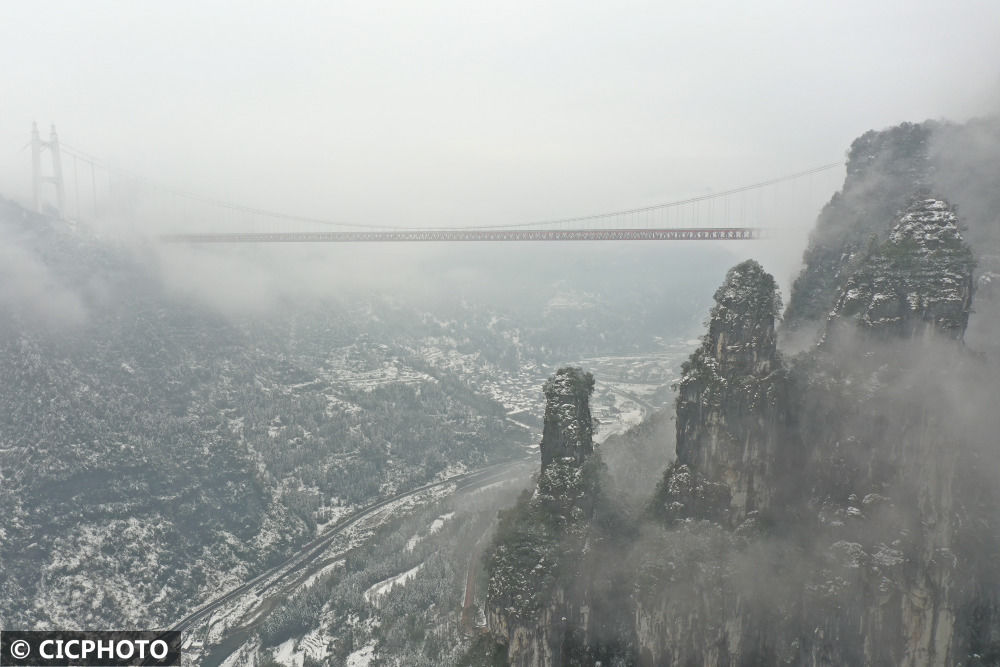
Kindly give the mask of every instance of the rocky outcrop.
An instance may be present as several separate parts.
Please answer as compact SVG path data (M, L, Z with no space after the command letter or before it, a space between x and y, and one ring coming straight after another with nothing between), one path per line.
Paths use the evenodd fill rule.
M543 389L546 401L543 436L540 443L542 472L554 461L571 460L578 466L593 453L593 423L588 402L594 387L593 376L579 368L567 367L558 370L545 384Z
M973 285L988 293L994 271L975 273L976 255L962 237L986 239L984 248L1000 247L996 213L978 211L974 227L933 187L943 179L936 169L948 163L929 146L936 124L926 123L866 134L852 145L845 187L824 210L806 253L806 267L794 286L786 320L795 328L816 325L819 343L786 360L779 352L776 331L780 302L773 278L752 260L733 267L717 293L702 343L682 368L676 404L676 460L668 467L643 518L604 562L593 560L547 600L560 604L532 617L545 625L520 638L522 664L550 664L557 652L538 647L559 645L564 664L596 664L594 625L626 608L630 625L618 628L620 642L606 664L675 665L1000 665L1000 492L997 488L999 413L995 408L1000 358L965 348L962 341L971 322ZM623 605L600 607L593 596L602 577L630 591ZM587 528L568 520L589 550L596 520ZM558 460L570 464L576 449L559 444ZM963 192L982 192L988 177L973 173L967 178L980 184Z
M677 462L689 466L696 473L729 487L735 520L740 520L748 512L768 509L772 503L776 477L784 464L780 451L786 423L788 381L776 346L775 324L782 305L775 281L756 261L748 260L731 269L715 296L716 303L710 314L708 330L700 347L683 366L676 404L677 436ZM657 499L658 504L665 504L667 499Z
M968 658L996 653L997 639L988 629L997 619L997 568L982 561L998 533L982 498L997 498L974 469L987 444L950 417L957 409L979 414L989 411L981 404L955 405L957 387L971 387L968 355L950 340L960 340L970 304L971 256L958 235L953 213L942 201L923 198L903 214L887 240L854 266L849 289L858 289L856 301L842 295L834 309L836 325L859 335L832 337L793 363L777 394L758 391L781 361L768 341L772 327L762 308L743 308L738 314L719 296L704 342L685 367L677 404L677 462L668 468L650 510L665 531L634 545L636 581L635 631L640 665L838 664L907 665L996 664ZM766 285L758 270L732 271L718 296L741 293L733 284ZM894 294L892 314L848 307L876 302L881 291ZM774 396L770 403L747 400L762 395ZM795 421L767 417L795 413ZM755 495L762 485L773 495ZM746 289L741 303L754 302ZM943 362L927 364L928 354Z
M822 323L843 282L845 265L858 253L864 251L873 235L882 240L901 210L912 200L913 193L928 183L933 167L930 157L932 134L938 126L933 121L919 124L907 123L884 130L867 132L853 142L848 152L845 181L842 190L834 195L820 213L803 258L804 267L794 283L785 317L785 328L792 330Z
M965 244L959 231L957 215L947 202L936 198L918 198L907 209L892 228L886 241L880 244L873 242L847 280L830 316L831 327L846 319L863 331L888 336L912 338L934 332L956 340L961 340L968 324L973 288L973 271L975 263L970 248Z
M781 309L781 303L775 280L755 260L747 260L729 270L722 285L714 295L715 304L710 313L708 328L701 350L717 360L719 375L727 378L742 375L762 376L768 374L777 363L775 325Z
M801 401L798 439L806 448L807 461L802 469L810 492L804 500L817 519L814 543L831 586L814 584L817 596L801 613L838 641L833 645L823 641L819 652L849 658L840 648L850 645L854 660L864 664L939 665L959 664L977 654L980 643L959 616L970 605L978 609L997 592L982 584L994 578L993 567L982 567L975 552L960 548L990 514L971 509L982 492L976 467L984 446L976 429L953 417L956 413L983 414L972 395L956 398L973 389L971 357L960 345L971 311L974 263L972 253L961 237L957 215L945 201L918 193L882 242L875 241L847 266L845 283L833 307L821 345L797 363ZM843 611L833 617L823 612L834 605Z
M597 482L599 459L593 457L593 424L588 401L595 385L591 374L568 366L557 371L544 385L546 401L544 428L541 444L541 469L535 491L511 510L503 513L488 561L489 571L486 611L488 627L496 639L506 646L510 664L548 666L567 664L568 656L585 647L589 612L587 580L581 576L586 548L592 537L591 521L599 492Z
M728 521L731 498L731 491L725 484L715 483L692 471L689 465L674 462L667 470L657 490L655 499L651 506L651 513L665 525L672 525L679 521L690 519L706 520L721 523Z
M909 123L866 133L853 142L848 152L844 185L821 211L803 256L803 268L794 283L784 317L783 333L821 328L851 271L854 262L871 248L873 236L877 245L886 241L902 214L920 193L934 192L936 197L952 203L962 212L963 234L975 251L978 267L975 280L1000 272L1000 236L997 232L1000 213L1000 115L957 124L936 122ZM993 337L987 334L1000 309L996 298L979 298L978 309L984 313L982 328L973 325L974 340L988 348Z

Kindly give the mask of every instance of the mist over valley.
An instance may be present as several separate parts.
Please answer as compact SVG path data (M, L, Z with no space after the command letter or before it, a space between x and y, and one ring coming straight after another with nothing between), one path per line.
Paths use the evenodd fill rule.
M784 0L741 7L684 3L444 5L106 2L11 3L0 9L7 67L0 107L0 663L27 664L11 647L15 631L179 631L180 664L219 667L531 666L1000 665L1000 337L1000 41L1000 9L991 3L844 3L821 10Z

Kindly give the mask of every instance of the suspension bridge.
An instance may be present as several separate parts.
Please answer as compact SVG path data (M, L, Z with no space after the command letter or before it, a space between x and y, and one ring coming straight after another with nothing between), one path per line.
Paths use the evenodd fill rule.
M634 208L554 219L510 223L427 227L345 222L250 206L173 188L112 165L79 148L59 140L54 125L46 142L34 125L31 136L34 208L70 220L96 222L111 218L139 225L163 242L190 244L262 243L356 243L582 241L747 241L781 234L779 219L790 214L811 225L821 202L839 187L841 162L829 163L783 176L725 190Z

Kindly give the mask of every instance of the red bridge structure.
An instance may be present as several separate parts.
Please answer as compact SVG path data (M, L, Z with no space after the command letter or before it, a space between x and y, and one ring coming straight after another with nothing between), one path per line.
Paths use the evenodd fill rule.
M819 206L842 181L841 162L830 163L788 175L748 185L637 208L529 222L424 227L339 221L261 208L172 188L112 165L60 139L52 126L49 141L43 141L37 127L33 127L31 137L35 209L67 220L109 225L116 230L128 229L173 244L294 243L528 242L546 241L744 241L784 235L783 222L813 222ZM836 179L821 182L814 188L814 179L821 176Z
M535 229L511 230L453 229L382 231L239 233L168 234L160 236L161 241L175 243L275 243L318 242L413 242L540 241L643 241L750 240L762 237L762 229L747 227L722 228L620 229L584 229L554 230Z

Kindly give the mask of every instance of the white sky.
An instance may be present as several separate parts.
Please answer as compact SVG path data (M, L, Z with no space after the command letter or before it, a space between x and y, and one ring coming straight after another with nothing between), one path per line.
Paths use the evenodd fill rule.
M928 117L962 119L1000 109L1000 3L995 0L806 1L802 0L611 2L269 2L46 2L6 0L0 11L0 196L25 197L31 156L23 149L33 120L56 124L64 140L157 181L251 205L365 223L440 224L516 222L639 206L732 187L841 159L851 140L867 129Z

